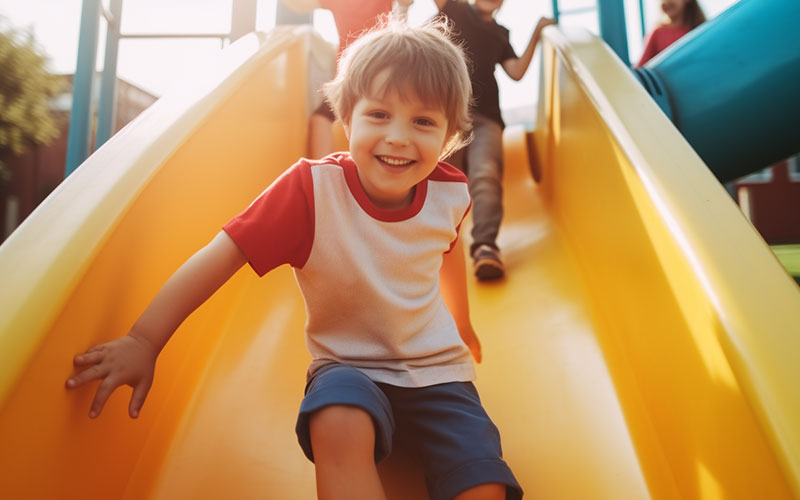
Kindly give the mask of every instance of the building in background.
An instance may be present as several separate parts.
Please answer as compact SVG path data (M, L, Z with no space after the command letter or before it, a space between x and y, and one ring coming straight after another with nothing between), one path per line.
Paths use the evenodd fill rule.
M742 211L762 236L766 242L772 245L781 244L800 244L800 154L773 166L740 179L735 184L735 193Z
M72 95L72 75L64 75L65 83L62 92L51 100L51 108L60 131L59 135L50 145L35 145L22 155L8 158L8 164L12 173L11 181L0 189L0 221L2 221L2 241L35 209L64 178L67 143ZM116 114L114 132L119 130L158 99L157 97L123 80L117 80ZM97 95L93 95L93 106L96 114ZM100 89L99 81L93 88Z

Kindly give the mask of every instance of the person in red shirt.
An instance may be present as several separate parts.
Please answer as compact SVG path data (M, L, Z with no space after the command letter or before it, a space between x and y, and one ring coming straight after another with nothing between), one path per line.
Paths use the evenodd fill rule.
M344 50L364 33L377 24L381 17L388 14L392 11L395 0L283 0L286 5L298 12L308 12L318 8L328 10L333 14L339 38L339 43L337 51L337 64ZM319 159L333 152L333 135L332 126L336 118L334 113L327 100L323 100L319 107L313 111L309 121L308 154L310 158ZM414 0L397 0L397 13L401 19L406 16L408 7L412 4Z
M704 22L706 18L697 0L661 0L661 8L668 19L663 22L646 37L645 48L637 66L642 66L648 61L690 31Z

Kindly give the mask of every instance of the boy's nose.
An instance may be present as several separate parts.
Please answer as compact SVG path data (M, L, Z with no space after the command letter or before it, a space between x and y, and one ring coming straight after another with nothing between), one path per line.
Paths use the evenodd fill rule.
M386 132L385 140L388 144L396 146L404 146L409 143L408 134L406 130L402 127L392 127Z

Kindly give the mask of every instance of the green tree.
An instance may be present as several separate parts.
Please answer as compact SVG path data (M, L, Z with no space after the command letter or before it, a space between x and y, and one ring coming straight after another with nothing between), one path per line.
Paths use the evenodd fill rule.
M38 51L32 34L23 34L5 27L1 23L0 28L0 187L10 179L10 171L3 160L12 155L22 154L27 148L35 144L47 144L58 136L59 131L50 110L49 100L61 89L62 79L46 70L46 58Z

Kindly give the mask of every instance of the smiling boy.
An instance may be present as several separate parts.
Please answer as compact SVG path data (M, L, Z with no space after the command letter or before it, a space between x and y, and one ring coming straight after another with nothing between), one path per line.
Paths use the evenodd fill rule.
M337 78L325 86L327 95L344 127L350 144L350 153L337 153L317 161L300 159L170 278L126 336L75 356L75 366L88 368L66 381L70 389L93 379L102 379L89 415L97 417L110 393L122 383L134 386L129 413L137 417L152 381L156 357L178 325L246 262L260 275L284 263L292 265L307 306L306 341L312 357L296 427L299 442L306 456L315 463L319 498L350 499L385 499L375 463L389 454L395 439L403 442L424 470L431 499L521 498L521 489L502 457L499 433L484 410L472 381L476 377L470 354L480 362L481 348L468 317L464 254L457 234L471 204L465 177L457 169L439 160L464 144L469 128L470 82L462 52L446 37L442 23L415 28L392 23L363 37L346 50Z

